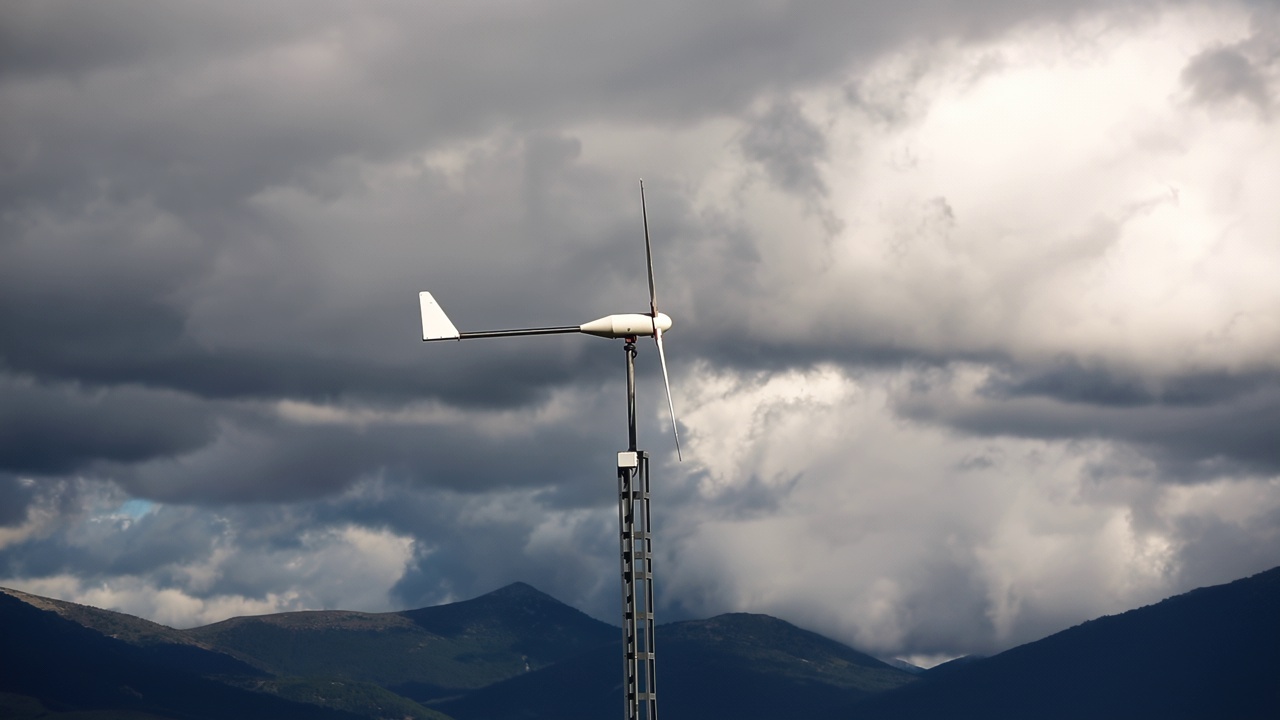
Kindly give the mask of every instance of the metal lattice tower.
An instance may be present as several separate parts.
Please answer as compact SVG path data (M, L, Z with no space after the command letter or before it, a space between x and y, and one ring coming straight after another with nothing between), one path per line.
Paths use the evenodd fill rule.
M629 448L618 456L618 486L621 568L623 600L624 695L626 720L657 720L656 661L654 641L653 568L651 514L649 491L648 453L637 449L634 372L635 338L628 337L625 345L627 373L629 420Z

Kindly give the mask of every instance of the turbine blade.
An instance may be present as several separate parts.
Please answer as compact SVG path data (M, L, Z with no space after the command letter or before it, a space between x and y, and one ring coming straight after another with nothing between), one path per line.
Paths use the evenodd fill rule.
M682 453L679 440L678 431L670 387L661 329L655 329L654 337L657 347L664 380L664 385L669 406L674 437L679 461L682 461Z
M648 277L648 284L651 306L651 316L656 318L658 311L656 299L656 295L652 254L648 227L647 222L647 211L645 202L643 180L640 180L640 188L642 204L642 214L646 247L646 254Z

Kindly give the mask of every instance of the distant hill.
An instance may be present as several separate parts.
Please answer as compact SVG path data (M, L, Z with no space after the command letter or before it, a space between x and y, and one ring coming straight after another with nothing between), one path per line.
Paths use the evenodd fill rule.
M331 677L373 683L419 701L452 696L542 667L617 638L621 630L590 617L523 583L515 583L483 596L453 604L395 613L364 613L345 611L298 612L236 618L185 632L194 641L229 652L260 669L276 675Z
M1066 720L1075 718L1140 720L1243 719L1274 720L1280 717L1280 567L1230 584L1200 589L1115 616L1100 618L989 658L953 663L926 672L921 682L847 706L844 717L873 719L946 717L957 718Z
M926 669L903 660L896 658L883 660L885 663L898 669L914 674L919 674L924 673Z
M521 720L613 717L622 710L620 631L519 582L470 601L396 613L320 611L237 618L201 628L180 631L128 615L0 589L0 717L26 720L154 720L158 718L315 718L319 720ZM1193 591L1138 610L1090 622L989 658L962 658L915 675L768 615L737 614L663 625L657 629L659 703L665 720L787 718L862 720L945 718L1233 719L1280 718L1280 572L1279 568L1234 583Z
M927 669L923 670L920 674L927 678L935 678L950 673L975 662L986 658L986 656L980 655L965 655L948 661Z
M763 719L828 717L855 697L862 697L914 681L914 676L834 641L769 616L740 613L658 626L654 636L659 658L657 685L661 716L670 720L709 718ZM621 710L621 642L617 642L538 671L499 683L437 706L459 720L555 719L568 720L609 717Z
M6 593L42 610L51 611L64 618L113 638L121 639L134 645L155 646L168 644L183 645L199 645L185 631L173 629L167 626L124 613L33 595L15 590L0 588L0 592Z
M23 707L61 712L100 710L117 711L119 717L178 717L213 720L228 717L269 720L283 719L354 720L359 716L292 702L268 694L256 693L212 680L173 661L170 655L101 634L51 610L43 610L13 594L0 591L0 694L0 708L10 717L16 717ZM240 667L238 662L218 660L216 654L193 647L194 664L223 670Z

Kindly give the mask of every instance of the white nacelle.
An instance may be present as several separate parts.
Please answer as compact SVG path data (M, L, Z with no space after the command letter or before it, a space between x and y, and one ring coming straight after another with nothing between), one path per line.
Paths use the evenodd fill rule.
M655 327L664 333L671 328L672 324L671 318L664 313L659 313L655 318L645 314L617 314L598 319L582 325L578 328L582 333L607 338L624 338L630 336L653 336Z

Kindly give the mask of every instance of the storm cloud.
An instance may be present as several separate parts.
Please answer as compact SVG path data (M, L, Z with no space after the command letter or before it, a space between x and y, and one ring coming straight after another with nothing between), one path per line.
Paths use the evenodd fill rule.
M126 2L16 2L0 15L0 584L190 625L244 613L328 607L381 611L465 598L520 579L611 622L617 606L613 453L626 442L622 345L580 336L421 344L415 294L430 289L461 330L579 324L607 314L647 310L638 180L644 177L660 304L675 320L666 344L686 461L676 463L653 345L639 346L641 445L653 452L661 620L736 610L772 613L874 652L929 661L1008 647L1087 619L1280 563L1280 286L1276 286L1280 14L1268 2L668 3L613 9L571 0L514 5L327 2L158 6Z

